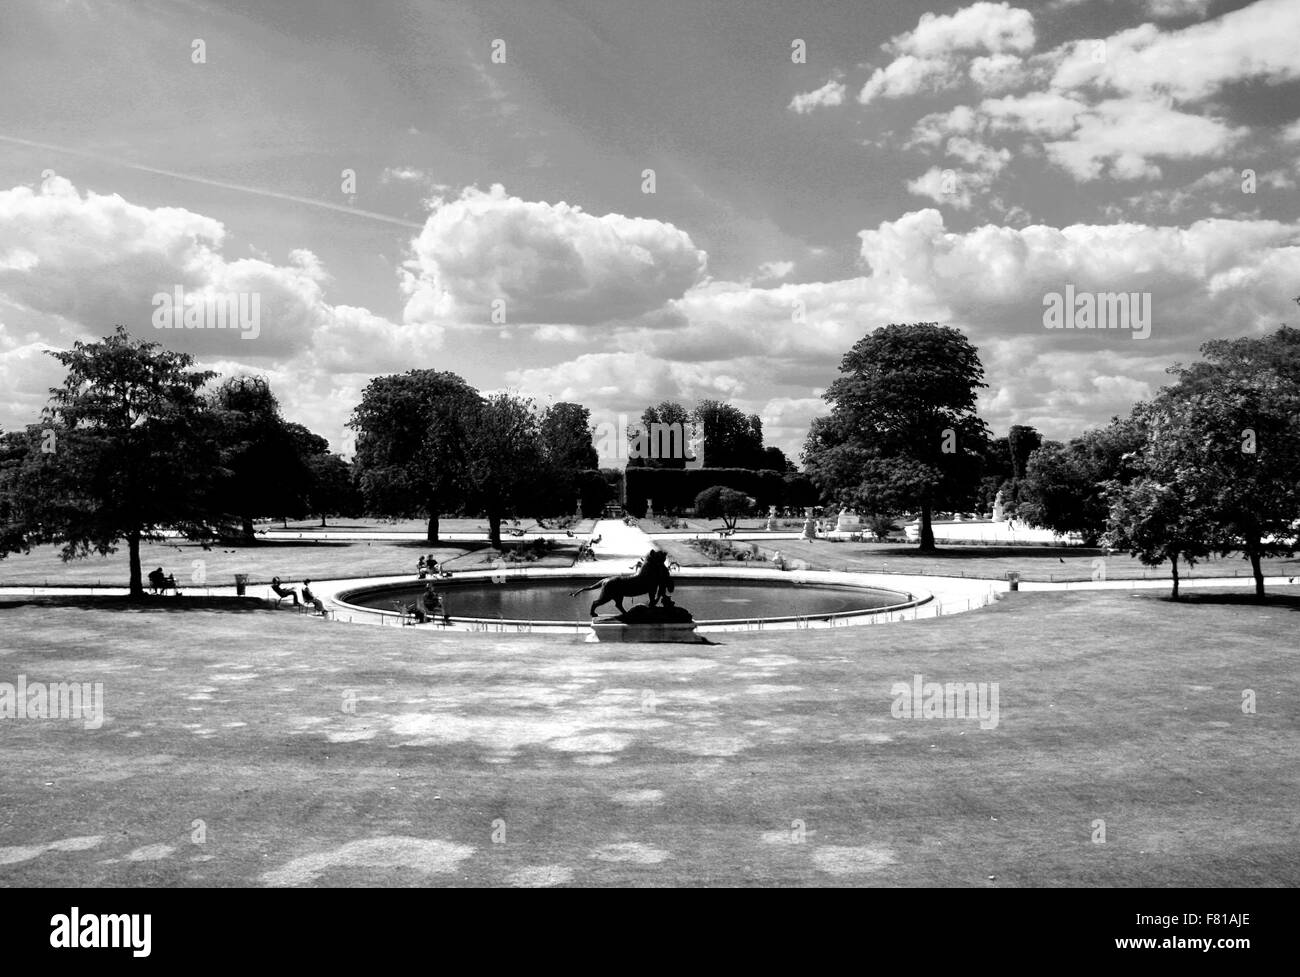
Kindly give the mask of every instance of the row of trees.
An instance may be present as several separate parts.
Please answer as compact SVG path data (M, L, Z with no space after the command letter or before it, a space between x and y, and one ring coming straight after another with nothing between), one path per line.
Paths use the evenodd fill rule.
M0 555L44 543L62 543L64 558L111 552L124 542L130 554L132 594L142 594L139 544L173 531L200 541L254 537L254 519L300 517L308 512L358 514L428 518L428 539L437 542L441 514L486 514L492 544L500 546L503 519L524 514L541 519L571 514L579 500L587 514L598 514L615 492L620 473L599 470L589 411L577 403L558 403L541 410L529 399L506 393L484 396L456 374L425 369L373 379L348 423L356 432L356 457L350 462L331 452L326 438L284 418L266 379L244 375L225 379L194 367L192 357L132 338L119 326L114 335L52 354L67 370L63 385L54 389L39 423L0 435ZM761 423L717 402L704 402L688 415L679 405L661 404L662 413L702 424L720 459L735 457L785 470L788 466L778 450L761 448Z
M794 472L796 468L778 447L764 446L762 420L757 414L746 415L733 405L706 398L689 411L679 402L664 401L646 408L641 415L641 429L628 431L629 444L634 444L641 435L660 429L675 427L681 430L695 427L703 434L705 463L708 468L744 469L757 471ZM639 452L630 452L627 468L680 469L686 468L686 458L668 457L647 457Z
M725 487L748 497L750 507L765 513L769 505L803 507L817 504L819 496L816 488L806 476L796 472L786 473L769 470L718 468L687 469L683 470L637 468L629 467L626 473L625 505L630 514L640 517L646 514L648 501L653 501L654 511L661 514L678 513L691 508L698 509L696 498L703 490L714 487Z
M1203 362L1169 370L1176 381L1126 416L1065 443L1046 441L1032 427L1014 426L1006 438L992 438L974 408L984 375L976 350L959 331L932 323L886 326L861 339L842 359L840 375L825 392L831 414L813 420L803 454L806 470L821 492L823 502L849 505L872 514L919 513L922 549L933 550L932 512L987 507L1000 489L1010 510L1023 521L1131 553L1152 566L1169 560L1177 597L1178 567L1214 554L1240 553L1250 563L1258 597L1263 595L1262 558L1295 552L1300 511L1300 331L1284 326L1268 338L1213 341L1202 346Z
M1250 562L1258 594L1263 594L1262 559L1295 549L1300 496L1300 332L1284 327L1270 337L1207 343L1202 363L1170 369L1175 382L1125 416L1063 444L1021 424L995 439L974 410L984 375L976 349L956 329L921 323L880 328L855 344L825 395L831 413L813 420L804 449L805 477L762 443L761 423L728 405L705 401L690 413L669 401L647 410L642 422L704 424L709 470L672 471L657 458L627 474L628 504L634 511L652 496L662 509L687 505L713 485L769 505L841 504L871 515L920 514L922 549L934 549L933 512L988 507L999 490L1018 519L1124 550L1152 564L1169 561L1177 588L1178 568L1215 553L1241 552ZM598 470L589 410L575 403L539 406L508 392L484 396L454 373L420 370L372 379L349 422L358 437L352 464L329 451L326 439L284 418L265 380L244 376L224 380L193 367L191 357L132 339L120 326L113 337L52 353L68 371L36 425L0 436L0 555L50 541L63 544L65 558L111 551L123 540L130 551L132 593L142 593L138 544L171 529L198 540L252 536L255 517L337 512L428 518L428 539L437 541L440 514L487 515L492 543L499 546L502 520L521 514L543 519L571 514L580 499L587 514L599 513L618 473ZM746 466L720 471L714 467L729 457L746 459Z
M0 556L44 543L62 543L64 559L113 552L122 541L128 546L132 595L143 595L139 544L172 530L199 541L252 536L255 514L282 516L339 511L355 503L348 464L328 451L327 441L300 425L285 422L267 385L260 379L238 376L212 388L216 373L193 369L191 356L165 350L156 344L131 341L125 329L98 343L78 343L70 350L50 353L68 370L62 385L53 389L40 423L0 435Z
M366 509L373 514L410 517L427 516L429 541L439 540L439 514L473 512L486 514L491 542L499 547L502 519L524 512L541 520L572 513L598 459L592 440L589 410L579 404L560 402L540 411L531 399L503 392L484 397L455 373L414 369L405 374L377 377L368 384L349 424L356 432L356 467Z

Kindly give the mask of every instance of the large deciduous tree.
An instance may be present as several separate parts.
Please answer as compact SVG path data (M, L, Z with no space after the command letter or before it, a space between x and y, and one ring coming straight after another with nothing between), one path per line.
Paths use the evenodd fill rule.
M685 448L686 433L692 422L691 414L680 403L666 400L643 410L638 428L628 430L628 468L642 467L683 469L686 465Z
M713 486L698 493L694 501L696 515L704 519L721 518L726 529L735 530L737 519L750 513L755 501L743 493L725 486Z
M467 478L470 505L486 515L489 525L489 540L494 547L501 547L500 529L503 518L516 515L530 504L543 463L538 415L531 400L507 393L497 393L486 398L477 406L467 443Z
M1296 545L1296 522L1300 515L1300 331L1284 327L1266 338L1210 342L1201 347L1206 360L1187 368L1174 368L1178 383L1162 391L1152 408L1148 436L1153 449L1177 475L1182 504L1212 526L1212 537L1221 556L1236 551L1250 562L1257 600L1265 598L1262 558L1293 553Z
M1079 534L1085 544L1095 545L1107 528L1110 509L1108 490L1112 483L1125 484L1137 474L1132 461L1145 442L1145 427L1132 417L1114 417L1106 427L1089 431L1065 444L1047 441L1029 456L1024 477L1018 481L1017 517L1030 524L1065 534Z
M1108 527L1104 539L1108 547L1124 551L1150 566L1158 565L1166 560L1170 561L1173 599L1179 599L1179 560L1191 567L1210 552L1210 531L1197 510L1186 505L1176 474L1164 472L1164 478L1158 477L1154 467L1128 483L1111 482L1107 492L1111 505Z
M579 473L593 469L600 463L595 447L589 409L579 404L568 402L550 404L539 421L541 469L537 474L532 515L541 522L546 518L573 513L580 493Z
M977 351L959 330L932 323L890 324L861 339L842 359L841 372L823 396L831 406L830 416L814 419L803 453L806 469L825 497L870 512L920 511L920 549L935 549L931 515L936 508L958 508L970 503L977 488L987 429L975 412L978 389L986 386Z
M61 387L53 388L41 422L6 438L0 492L4 510L6 546L27 549L34 544L61 543L63 560L113 552L125 541L129 556L129 587L132 598L144 597L140 541L161 539L167 529L195 539L209 539L231 528L215 492L221 471L216 421L200 389L216 374L192 369L192 357L144 341L133 341L121 325L113 335L94 343L77 342L70 351L49 351L68 371Z
M702 400L694 410L690 418L700 426L704 441L704 465L710 468L758 468L763 460L763 439L761 419L756 415L746 415L734 405L712 400Z
M224 507L239 516L241 535L247 540L254 539L254 516L269 515L283 518L299 515L304 509L310 481L310 473L306 459L310 454L328 449L328 443L301 425L287 423L282 416L278 402L265 377L239 375L223 381L211 396L226 475L220 483Z
M395 516L411 516L423 511L428 520L427 541L438 542L440 513L457 509L463 502L467 484L467 448L469 427L477 417L482 400L473 388L455 373L430 370L415 370L371 379L348 425L357 432L356 462L367 507L374 513Z

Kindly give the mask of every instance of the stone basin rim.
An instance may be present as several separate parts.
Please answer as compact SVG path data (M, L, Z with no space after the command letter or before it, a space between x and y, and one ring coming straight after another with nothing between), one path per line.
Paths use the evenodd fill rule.
M887 585L888 574L855 574L842 571L739 569L724 567L687 567L673 572L677 580L696 580L781 582L792 587L803 584L839 587L896 595L901 599L888 605L842 612L701 619L694 623L701 629L728 629L749 623L786 624L808 621L845 621L887 615L926 604L935 598L931 591L903 591ZM466 571L455 573L455 581L479 582L503 576L507 578L501 585L520 580L564 580L589 583L600 578L601 574L574 568L525 568ZM350 603L353 598L378 591L407 589L421 583L417 576L406 577L377 577L374 585L351 585L333 595L331 602L340 611L398 619L397 611ZM453 625L484 625L573 630L575 626L586 627L593 621L579 616L565 620L491 617L477 618L452 614ZM610 614L594 620L621 624ZM682 604L690 609L688 591L682 594Z

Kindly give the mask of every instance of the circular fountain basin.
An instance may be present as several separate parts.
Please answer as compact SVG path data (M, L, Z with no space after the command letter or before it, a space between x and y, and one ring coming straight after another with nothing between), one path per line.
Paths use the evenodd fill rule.
M699 626L745 623L835 619L869 614L915 602L907 593L847 584L803 581L792 579L725 576L695 576L677 576L674 599L690 610ZM571 596L572 592L596 582L596 577L570 575L520 578L510 577L499 583L487 576L456 580L439 580L436 587L454 624L479 621L561 626L590 623L589 609L597 590ZM337 598L345 604L393 614L395 602L411 605L425 589L425 582L414 581L351 589ZM618 609L612 601L596 609L601 616L616 616ZM625 609L646 600L641 597L624 601Z

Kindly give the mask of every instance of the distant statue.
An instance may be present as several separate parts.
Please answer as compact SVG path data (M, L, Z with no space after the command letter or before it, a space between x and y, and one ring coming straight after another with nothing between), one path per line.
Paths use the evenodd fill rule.
M588 591L599 590L597 598L590 606L590 616L594 618L600 605L613 601L621 614L627 613L623 603L624 598L647 595L651 608L675 589L667 565L667 555L663 550L653 549L647 555L635 574L627 575L617 575L604 578L591 585L572 592L571 597Z
M861 524L859 515L854 511L847 509L842 509L837 518L836 531L853 533L861 531Z
M996 494L993 506L992 521L998 523L1006 521L1003 492L1000 488Z

